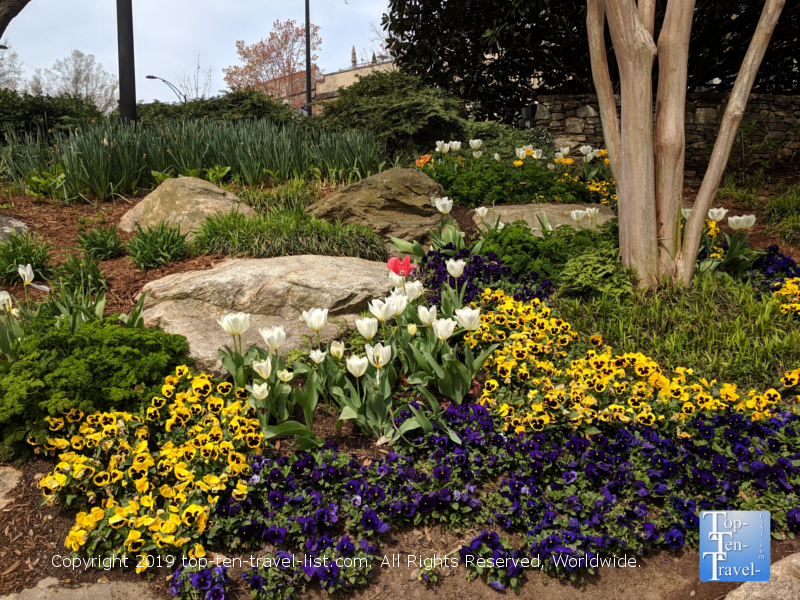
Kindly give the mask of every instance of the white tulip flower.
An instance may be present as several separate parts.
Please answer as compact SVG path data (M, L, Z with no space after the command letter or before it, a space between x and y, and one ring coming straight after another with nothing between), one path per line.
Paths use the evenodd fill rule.
M590 217L591 219L595 219L599 213L599 209L596 207L591 207L593 208L588 208L585 210L586 216Z
M0 310L7 311L12 308L12 300L10 294L6 291L0 291Z
M469 331L473 331L477 329L481 326L480 315L480 309L473 309L465 307L460 309L455 310L455 317L459 324L465 329Z
M339 341L333 341L330 346L330 352L332 356L338 360L342 358L344 354L345 346L343 342Z
M457 279L462 275L466 264L464 260L460 259L458 260L450 259L446 261L446 266L448 273L452 276Z
M722 208L713 208L708 211L707 215L709 219L716 222L720 222L725 216L728 212L728 209Z
M531 145L524 145L523 148L526 152L527 153L528 151L532 152L533 150L533 146Z
M289 371L288 369L284 369L277 372L277 377L284 383L290 382L293 378L293 372Z
M474 158L478 159L481 158L481 157L483 153L482 151L474 151L473 154Z
M35 274L33 268L31 264L24 265L18 265L18 272L22 279L25 286L29 285L34 288L46 292L50 292L49 287L42 285L33 283L35 278Z
M356 327L359 332L365 339L369 341L376 335L378 327L378 320L374 318L364 318L355 321Z
M410 336L415 336L417 332L417 325L413 323L407 326L407 330Z
M579 148L580 153L585 156L589 155L592 151L592 147L588 145L584 145Z
M691 214L692 210L691 208L681 208L681 210L683 218L688 220Z
M405 281L405 277L401 275L396 274L389 270L389 277L390 281L394 287L399 287L403 286Z
M451 149L455 151L459 151L460 150L462 145L461 142L452 141L448 143L450 148Z
M269 394L270 389L267 383L260 384L254 384L249 388L254 398L258 400L262 400L266 398Z
M265 360L261 361L253 361L252 366L253 370L263 379L266 380L270 377L272 370L272 365L271 361L268 356Z
M427 326L431 326L436 320L437 316L437 309L434 305L429 309L423 306L418 306L418 315L423 324Z
M405 310L408 304L409 300L407 296L401 294L386 299L394 304L395 308L394 314L391 316L400 316Z
M585 210L574 210L570 212L570 214L571 218L577 223L579 223L586 215L587 214Z
M433 330L437 338L444 342L453 334L454 330L458 323L454 320L449 318L447 319L438 319L432 323Z
M365 346L365 350L369 361L376 369L380 369L387 365L391 361L392 351L391 345L387 346L383 346L380 342L374 346L367 344Z
M517 148L516 151L517 158L521 160L525 158L527 154L525 149L523 148Z
M310 350L309 357L317 364L322 363L325 359L327 352L322 352L320 349Z
M478 139L472 139L474 140L469 140L469 144L472 150L479 150L482 144L482 140Z
M250 315L242 312L238 313L230 313L223 316L223 317L217 321L226 333L232 336L241 336L250 328Z
M567 157L565 156L569 156L570 152L570 148L568 145L567 147L563 147L560 149L561 151L562 156Z
M494 160L498 162L502 161L501 160L501 157L499 153L494 153L493 156Z
M728 217L728 226L732 229L736 231L749 229L755 224L756 220L755 215L745 215L741 216L734 216Z
M449 150L449 146L446 142L442 141L437 141L436 144L436 151L440 152L445 153Z
M367 358L363 357L352 356L347 359L346 365L347 369L354 377L359 378L364 375L369 364Z
M379 321L384 322L394 316L397 308L395 302L390 298L388 298L384 301L376 299L370 302L368 306L369 310Z
M561 159L564 157L563 153L559 152L556 152L555 154L555 158L557 159Z
M488 208L486 207L480 207L475 209L476 214L482 219L484 219L488 213Z
M440 212L444 214L449 214L452 209L453 203L454 202L447 197L437 198L435 202L436 209Z
M404 289L405 295L410 303L412 302L421 296L424 292L423 285L421 281L412 281L406 283Z
M584 156L584 162L587 163L591 163L596 156L595 152L590 152L590 153Z
M502 230L506 225L504 222L500 221L498 221L497 226L497 230Z
M533 153L532 157L537 160L541 158L543 154L543 152L541 149L537 149L533 151Z
M555 165L552 163L548 163L547 166L548 169L551 170L555 170Z
M286 334L282 325L271 328L263 328L259 329L259 332L266 345L273 350L277 350L282 346L286 339Z
M314 332L319 333L324 328L327 323L328 309L320 309L316 308L309 311L303 311L302 315L308 327Z

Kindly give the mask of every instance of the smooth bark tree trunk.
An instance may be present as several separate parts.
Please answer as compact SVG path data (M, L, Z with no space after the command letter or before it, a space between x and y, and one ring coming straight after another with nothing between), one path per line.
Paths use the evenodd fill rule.
M0 38L2 38L4 33L12 19L18 15L21 11L31 0L0 0Z

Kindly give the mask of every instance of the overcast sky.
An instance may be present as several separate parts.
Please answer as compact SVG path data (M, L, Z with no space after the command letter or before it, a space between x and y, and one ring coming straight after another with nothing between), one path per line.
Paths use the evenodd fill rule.
M290 19L304 22L304 0L133 0L137 99L171 101L175 97L163 82L144 79L149 73L174 82L177 76L192 69L195 53L200 51L202 66L213 69L212 94L224 88L222 68L236 64L235 42L240 39L250 44L267 37L274 21ZM35 68L48 68L75 49L94 55L106 70L116 75L118 71L116 27L116 2L112 0L33 0L11 23L4 34L23 62L28 77ZM350 66L351 47L369 47L371 38L370 21L378 25L387 7L387 0L311 0L311 22L321 27L322 46L318 63L327 74Z

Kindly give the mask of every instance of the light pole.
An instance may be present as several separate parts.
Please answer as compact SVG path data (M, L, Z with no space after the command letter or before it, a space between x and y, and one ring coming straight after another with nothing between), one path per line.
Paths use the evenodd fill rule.
M188 102L187 96L181 92L178 88L168 81L162 78L152 75L147 75L145 79L155 80L159 80L165 83L176 95L180 101L184 103Z
M119 65L120 117L123 123L136 122L136 100L135 77L134 44L132 9L132 0L117 0L118 49Z
M312 108L311 104L312 100L311 85L311 43L310 20L310 13L309 0L305 0L305 14L306 20L305 24L306 44L306 104L308 116L312 116Z

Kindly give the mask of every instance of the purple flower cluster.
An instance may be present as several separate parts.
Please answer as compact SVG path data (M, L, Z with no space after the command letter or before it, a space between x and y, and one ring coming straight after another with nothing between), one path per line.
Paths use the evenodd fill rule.
M466 248L459 251L451 244L446 247L449 253L431 250L427 254L419 268L419 276L426 289L430 291L429 300L433 305L439 305L441 293L447 283L460 292L465 283L464 303L469 303L479 298L480 294L485 288L501 286L518 301L529 301L535 298L544 299L548 298L553 290L551 283L548 279L538 283L539 275L533 271L521 277L514 276L509 268L492 252L484 256L473 254ZM447 271L446 262L451 258L457 260L461 259L466 261L464 272L456 281Z
M181 597L195 598L199 596L204 596L206 600L226 600L226 587L230 581L227 572L227 566L218 566L211 568L194 569L181 564L173 573L169 581L171 595Z
M766 248L766 254L760 257L753 263L749 276L752 283L757 288L770 292L775 290L776 284L780 284L786 279L800 277L800 266L790 257L780 253L778 246L774 245Z

